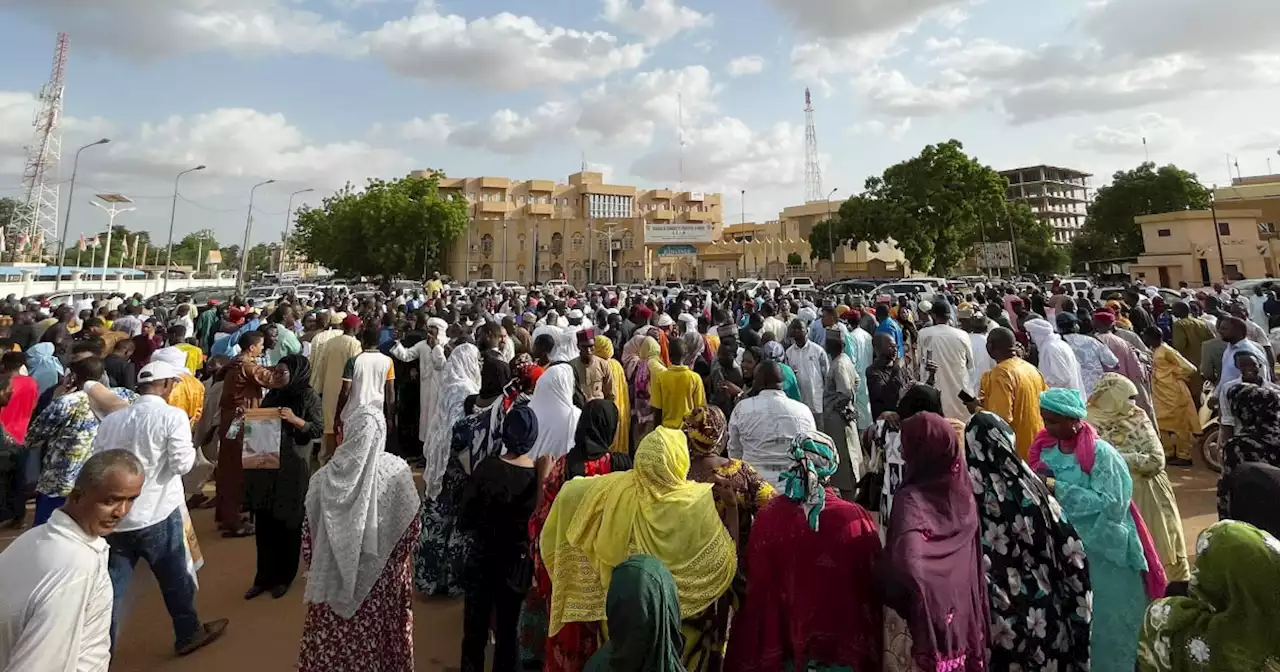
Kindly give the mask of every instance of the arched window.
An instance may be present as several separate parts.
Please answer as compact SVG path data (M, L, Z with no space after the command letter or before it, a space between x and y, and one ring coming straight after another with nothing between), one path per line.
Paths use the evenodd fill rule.
M580 286L583 282L583 272L582 267L578 266L572 269L572 274L571 283L576 286Z
M583 241L582 233L576 232L572 235L571 244L571 251L576 253L582 251Z
M622 250L629 250L633 249L634 237L631 231L627 230L622 234L621 245Z
M552 279L561 279L564 274L562 265L560 263L556 263L551 266L551 271Z
M557 232L552 235L551 244L551 253L557 256L563 254L563 238L562 234Z
M489 279L493 277L493 271L492 266L488 264L484 264L480 269L480 274L483 279Z
M525 252L526 244L526 234L518 234L518 242L519 250L521 253Z
M481 243L482 252L485 256L489 256L493 253L494 242L493 237L486 233L482 238Z
M518 277L517 282L524 284L526 277L526 266L522 264L517 266L517 273Z

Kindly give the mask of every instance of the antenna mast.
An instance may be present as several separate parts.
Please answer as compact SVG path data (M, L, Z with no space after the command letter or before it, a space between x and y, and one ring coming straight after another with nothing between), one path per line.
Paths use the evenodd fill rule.
M805 133L805 202L818 201L823 199L825 195L822 185L821 171L819 161L814 118L810 91L806 86L805 93L805 118L806 122Z
M50 77L38 94L40 107L32 123L35 129L32 143L29 147L21 184L25 192L23 203L17 210L9 223L6 234L15 237L25 236L28 241L57 240L59 203L59 165L61 153L61 118L63 105L64 81L69 36L59 32ZM36 256L41 252L33 249Z

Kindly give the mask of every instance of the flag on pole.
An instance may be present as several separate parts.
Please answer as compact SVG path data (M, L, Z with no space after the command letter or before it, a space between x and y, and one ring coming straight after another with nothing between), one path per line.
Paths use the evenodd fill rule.
M29 240L28 235L26 232L21 233L17 242L17 251L21 252L28 250L28 244Z
M44 236L43 232L39 232L35 240L34 248L33 248L35 252L40 253L43 251L44 243Z
M81 252L85 251L87 246L85 238L83 234L80 234L77 245L77 249Z
M96 249L102 244L98 235L95 235L88 245Z
M128 237L126 236L121 236L122 250L122 259L129 255Z

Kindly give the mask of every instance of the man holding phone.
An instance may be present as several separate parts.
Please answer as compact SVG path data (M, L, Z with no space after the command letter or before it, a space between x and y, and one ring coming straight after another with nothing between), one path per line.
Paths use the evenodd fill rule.
M949 324L951 307L947 301L940 299L929 308L934 324L919 331L917 362L921 362L920 378L925 379L933 374L933 384L942 393L944 416L966 423L971 414L959 400L958 394L967 388L974 366L974 358L969 337L965 332Z

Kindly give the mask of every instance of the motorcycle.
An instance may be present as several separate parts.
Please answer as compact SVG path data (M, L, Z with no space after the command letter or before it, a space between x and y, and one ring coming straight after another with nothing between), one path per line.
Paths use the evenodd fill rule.
M1203 395L1204 401L1199 411L1199 419L1202 430L1196 440L1196 448L1200 453L1206 465L1215 472L1222 473L1222 447L1219 434L1220 420L1220 414L1217 397L1214 393L1214 384L1206 382Z

